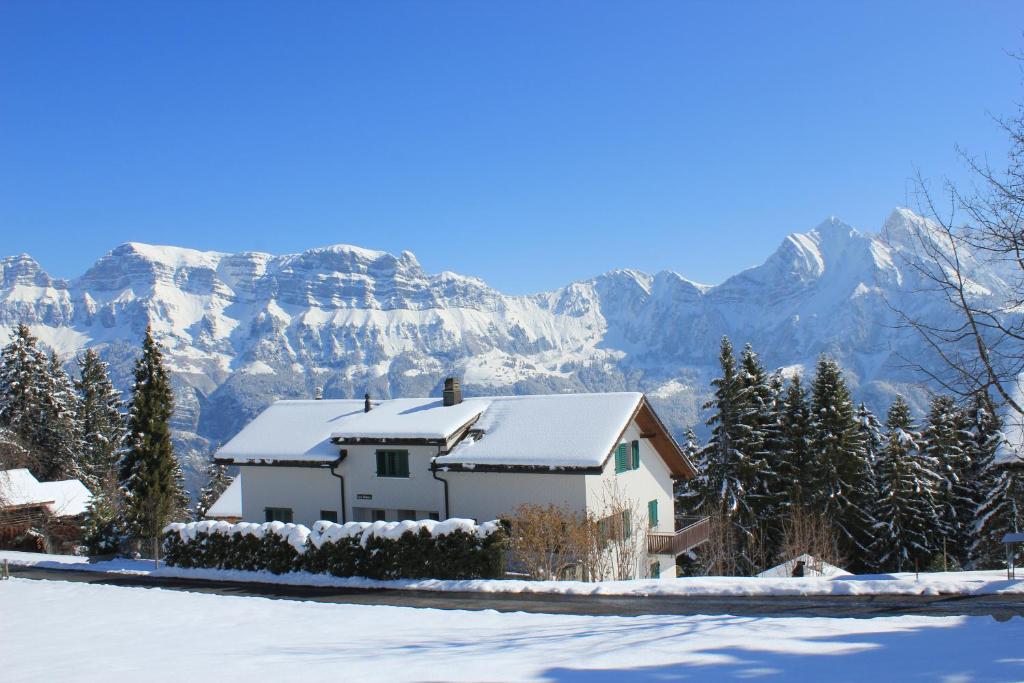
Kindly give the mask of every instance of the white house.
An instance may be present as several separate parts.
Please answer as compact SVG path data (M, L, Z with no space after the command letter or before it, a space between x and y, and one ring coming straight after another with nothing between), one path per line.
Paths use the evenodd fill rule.
M694 477L694 469L641 393L612 393L509 396L462 399L457 380L448 379L443 398L381 400L284 400L275 402L218 451L216 461L241 467L234 496L240 493L241 517L249 521L290 521L310 525L317 520L350 521L467 518L483 521L502 517L522 504L553 504L600 517L611 488L648 515L651 556L650 574L674 576L675 557L693 545L693 534L683 537L675 529L673 479Z

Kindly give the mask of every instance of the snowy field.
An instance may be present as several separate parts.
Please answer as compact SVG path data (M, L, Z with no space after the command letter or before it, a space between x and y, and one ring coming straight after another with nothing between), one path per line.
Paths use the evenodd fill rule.
M165 681L533 681L576 682L757 680L762 681L1024 681L1024 618L1000 623L989 617L745 618L726 616L688 616L598 617L440 610L301 602L15 578L0 583L0 657L3 681L93 681L126 680Z
M155 571L152 562L121 559L91 564L83 557L0 551L0 561L7 559L11 564L49 568L198 579L247 581L296 585L333 586L341 588L383 588L412 590L591 595L813 596L830 595L967 595L1024 594L1024 570L1018 571L1016 580L1007 580L1005 570L991 571L877 575L846 575L830 577L781 578L733 577L696 577L673 579L598 582L499 580L373 580L356 577L348 578L306 573L275 574L232 570L188 569L164 566Z

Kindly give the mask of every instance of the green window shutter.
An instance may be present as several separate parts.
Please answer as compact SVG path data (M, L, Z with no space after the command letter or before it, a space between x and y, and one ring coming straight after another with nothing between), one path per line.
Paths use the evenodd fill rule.
M660 578L660 563L656 562L653 562L650 567L650 577L656 579Z
M625 443L621 443L616 447L615 458L615 469L616 473L621 473L626 471L629 469L628 465L627 446Z
M640 442L637 440L633 440L631 443L632 458L631 467L634 470L639 469L640 463Z
M631 510L623 510L621 515L623 530L623 537L627 539L632 537L631 514Z
M387 476L387 453L383 451L377 451L376 455L377 463L377 477L383 477Z
M408 478L409 476L408 452L406 451L395 452L397 462L396 463L396 471L395 476Z
M651 500L648 504L648 513L649 525L652 529L658 525L658 500Z

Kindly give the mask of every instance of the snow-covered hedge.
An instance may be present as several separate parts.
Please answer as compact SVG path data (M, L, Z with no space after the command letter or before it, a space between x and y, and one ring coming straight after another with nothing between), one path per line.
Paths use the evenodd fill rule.
M341 524L319 520L311 530L305 526L278 522L233 524L217 521L173 523L164 528L163 548L166 562L172 566L271 571L277 574L298 571L380 579L407 578L463 579L498 578L503 574L506 532L498 522L477 523L466 519L450 519L445 521L353 522Z

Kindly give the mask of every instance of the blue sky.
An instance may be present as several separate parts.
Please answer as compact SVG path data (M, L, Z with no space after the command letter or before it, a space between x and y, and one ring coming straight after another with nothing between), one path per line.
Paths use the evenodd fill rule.
M808 229L833 213L860 227L876 230L894 205L908 204L911 174L964 179L953 145L1000 157L1007 146L988 115L1011 113L1021 94L1021 68L1005 53L1024 48L1024 2L749 2L398 2L374 3L146 2L8 2L0 5L0 254L31 253L55 276L75 277L114 245L132 240L228 251L255 250L285 253L338 242L417 254L426 269L475 274L508 293L540 291L617 267L675 270L709 284L764 259L790 231Z

